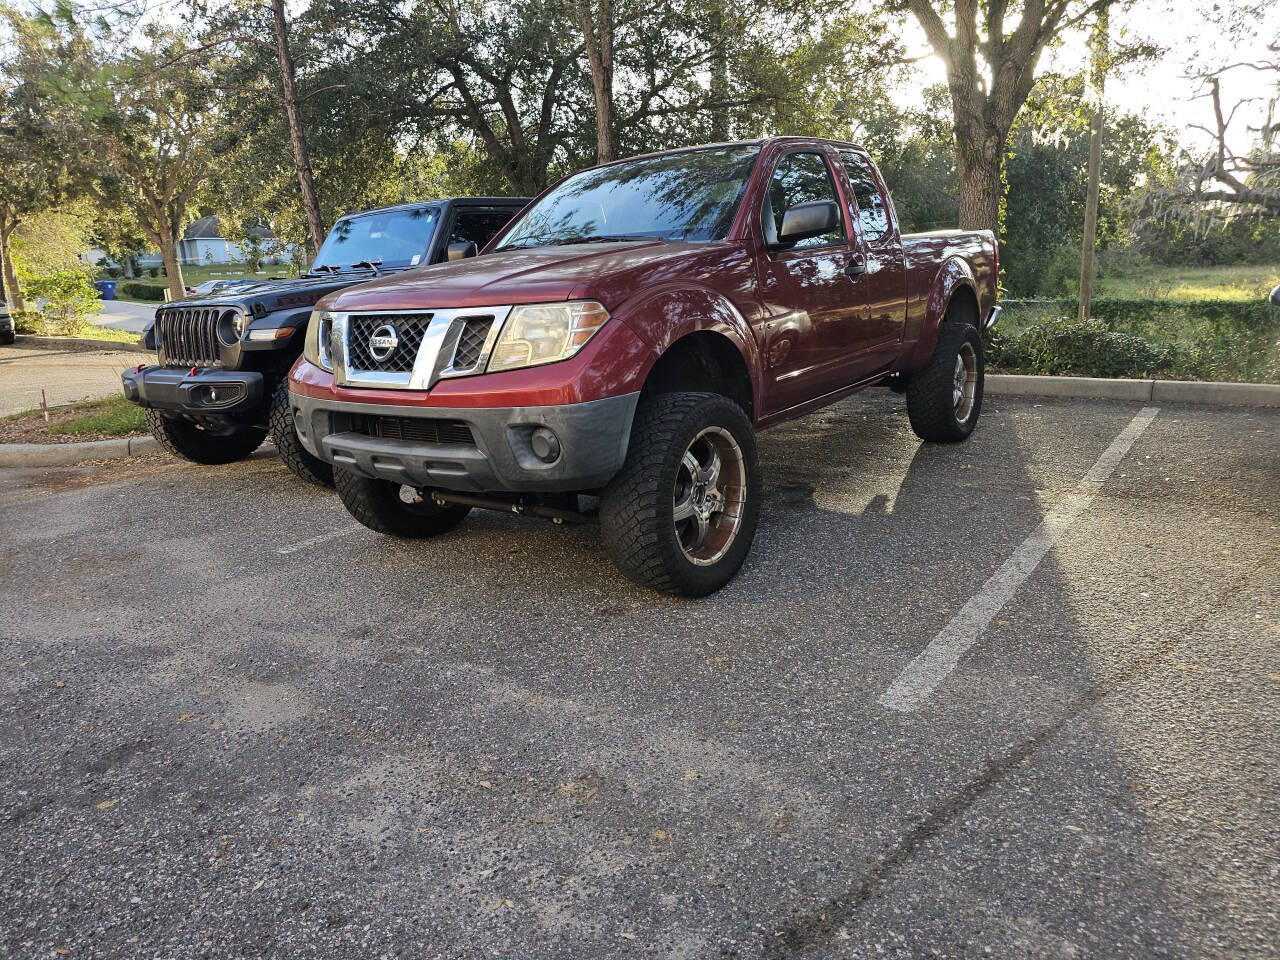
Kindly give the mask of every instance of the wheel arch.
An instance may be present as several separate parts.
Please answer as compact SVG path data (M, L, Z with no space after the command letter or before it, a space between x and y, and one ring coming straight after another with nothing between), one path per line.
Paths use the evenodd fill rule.
M960 257L950 257L942 266L936 275L926 303L921 335L901 367L906 373L921 369L927 363L935 348L942 323L968 319L976 328L979 324L979 299L976 280L969 264Z

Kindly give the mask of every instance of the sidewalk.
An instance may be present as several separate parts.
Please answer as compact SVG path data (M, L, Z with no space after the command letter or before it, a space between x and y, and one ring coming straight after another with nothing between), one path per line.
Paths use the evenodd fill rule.
M27 348L20 346L0 346L0 416L40 407L42 388L50 406L103 397L121 392L120 376L123 370L141 363L154 363L154 355L141 351L134 352L116 351L85 352Z

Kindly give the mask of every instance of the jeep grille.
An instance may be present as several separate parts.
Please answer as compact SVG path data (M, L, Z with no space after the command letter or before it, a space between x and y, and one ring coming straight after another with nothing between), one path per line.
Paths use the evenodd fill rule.
M159 311L156 318L156 342L161 363L172 366L214 366L220 363L219 342L217 334L218 321L225 313L234 317L235 311L221 308L173 308Z

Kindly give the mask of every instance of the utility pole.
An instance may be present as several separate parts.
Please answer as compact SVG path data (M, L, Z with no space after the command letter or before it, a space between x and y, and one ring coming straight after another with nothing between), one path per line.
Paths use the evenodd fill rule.
M1099 202L1101 151L1105 102L1104 96L1107 62L1108 9L1104 7L1099 12L1091 40L1091 85L1095 103L1091 126L1087 195L1082 253L1078 320L1089 319L1095 263L1098 206Z
M276 47L282 76L283 98L289 126L296 168L309 229L311 253L314 258L325 235L323 229L305 137L298 106L296 87L296 73L288 42L288 33L283 0L271 0Z

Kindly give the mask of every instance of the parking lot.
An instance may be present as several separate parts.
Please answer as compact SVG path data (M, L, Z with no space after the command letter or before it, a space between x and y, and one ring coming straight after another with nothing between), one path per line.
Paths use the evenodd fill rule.
M154 957L1245 957L1280 956L1280 411L989 397L976 435L961 447L923 446L911 435L900 398L878 390L762 435L767 498L755 546L739 578L704 601L674 600L632 587L608 564L595 529L482 512L437 542L391 541L355 525L332 493L301 485L268 453L230 467L202 468L160 458L0 475L0 957Z

